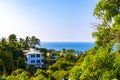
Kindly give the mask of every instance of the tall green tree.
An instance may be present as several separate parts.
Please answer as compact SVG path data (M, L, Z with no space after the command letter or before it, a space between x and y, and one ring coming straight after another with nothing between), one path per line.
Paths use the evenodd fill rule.
M40 40L34 36L31 37L27 36L25 40L25 44L26 48L32 47L31 48L38 46L40 46Z
M3 38L0 40L0 48L6 50L7 48L8 47L6 38L1 37Z
M92 35L95 39L96 37L95 46L96 47L106 46L104 47L108 46L112 46L111 47L113 46L113 42L114 36L112 32L111 33L111 28L109 28L105 23L101 23L103 24L98 25L96 31L92 33Z
M119 14L120 14L119 8L120 10L120 0L99 0L99 1L96 6L94 12L94 13L98 18L107 22L111 22L113 18Z
M14 47L18 46L17 45L17 38L15 34L11 34L8 38L8 42L9 46Z
M0 67L1 67L0 70L1 72L2 70L4 75L11 73L12 69L12 53L9 51L4 51L0 49L0 60L2 61L0 61L2 65Z
M94 15L101 21L97 26L96 25L97 29L98 30L93 33L93 37L97 38L96 39L96 44L101 46L106 45L108 45L112 47L117 44L118 45L120 46L120 0L99 0L99 1L96 5L95 9L94 10Z
M109 52L109 47L102 47L98 49L93 51L93 49L87 52L87 54L84 59L84 61L82 61L81 65L77 65L72 68L70 72L70 79L73 80L110 80L119 79L120 71L119 72L120 66L119 67L120 61L120 55L116 52Z
M19 40L19 48L25 48L25 40L21 38Z
M96 43L94 50L89 50L83 60L82 63L77 66L73 67L70 73L70 79L75 80L108 80L118 80L120 79L119 77L120 73L119 70L120 66L119 68L120 61L119 63L120 55L120 50L118 49L119 52L115 51L113 53L113 51L111 52L112 47L117 44L120 48L120 0L99 0L99 1L96 6L94 12L94 14L98 19L99 17L100 23L97 24L99 25L96 25L96 30L97 31L93 32L93 37L97 38L96 39L95 43Z
M40 45L40 40L34 36L33 35L30 39L30 47L34 47L38 45L39 47Z
M28 35L25 39L25 48L29 48L30 38Z

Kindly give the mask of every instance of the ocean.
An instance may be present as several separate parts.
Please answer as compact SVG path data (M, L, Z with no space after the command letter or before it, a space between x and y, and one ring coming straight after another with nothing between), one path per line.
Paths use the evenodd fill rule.
M73 49L77 51L82 51L83 52L89 49L94 47L94 42L41 42L41 47L44 48L58 50L62 50L63 48L68 49Z

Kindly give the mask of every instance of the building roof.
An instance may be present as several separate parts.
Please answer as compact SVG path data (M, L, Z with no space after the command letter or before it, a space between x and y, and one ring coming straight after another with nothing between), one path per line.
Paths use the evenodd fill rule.
M41 51L31 48L28 52L27 50L27 54L43 54L39 52Z

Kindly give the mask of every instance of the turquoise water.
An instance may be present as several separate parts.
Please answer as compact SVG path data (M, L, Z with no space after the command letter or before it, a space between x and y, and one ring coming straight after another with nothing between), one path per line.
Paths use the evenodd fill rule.
M94 43L92 42L42 42L41 45L42 48L52 49L56 50L60 50L64 48L67 49L73 49L77 51L85 51L89 49L94 47Z

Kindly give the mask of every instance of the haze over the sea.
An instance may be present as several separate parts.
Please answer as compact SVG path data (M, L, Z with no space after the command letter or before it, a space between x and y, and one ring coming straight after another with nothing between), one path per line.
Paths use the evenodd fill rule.
M17 37L22 37L31 36L33 35L37 37L42 41L47 42L93 42L94 40L91 35L93 30L91 23L94 22L95 22L95 18L93 16L93 11L95 6L97 2L97 0L0 0L0 36L2 37L6 37L13 33L17 35Z

